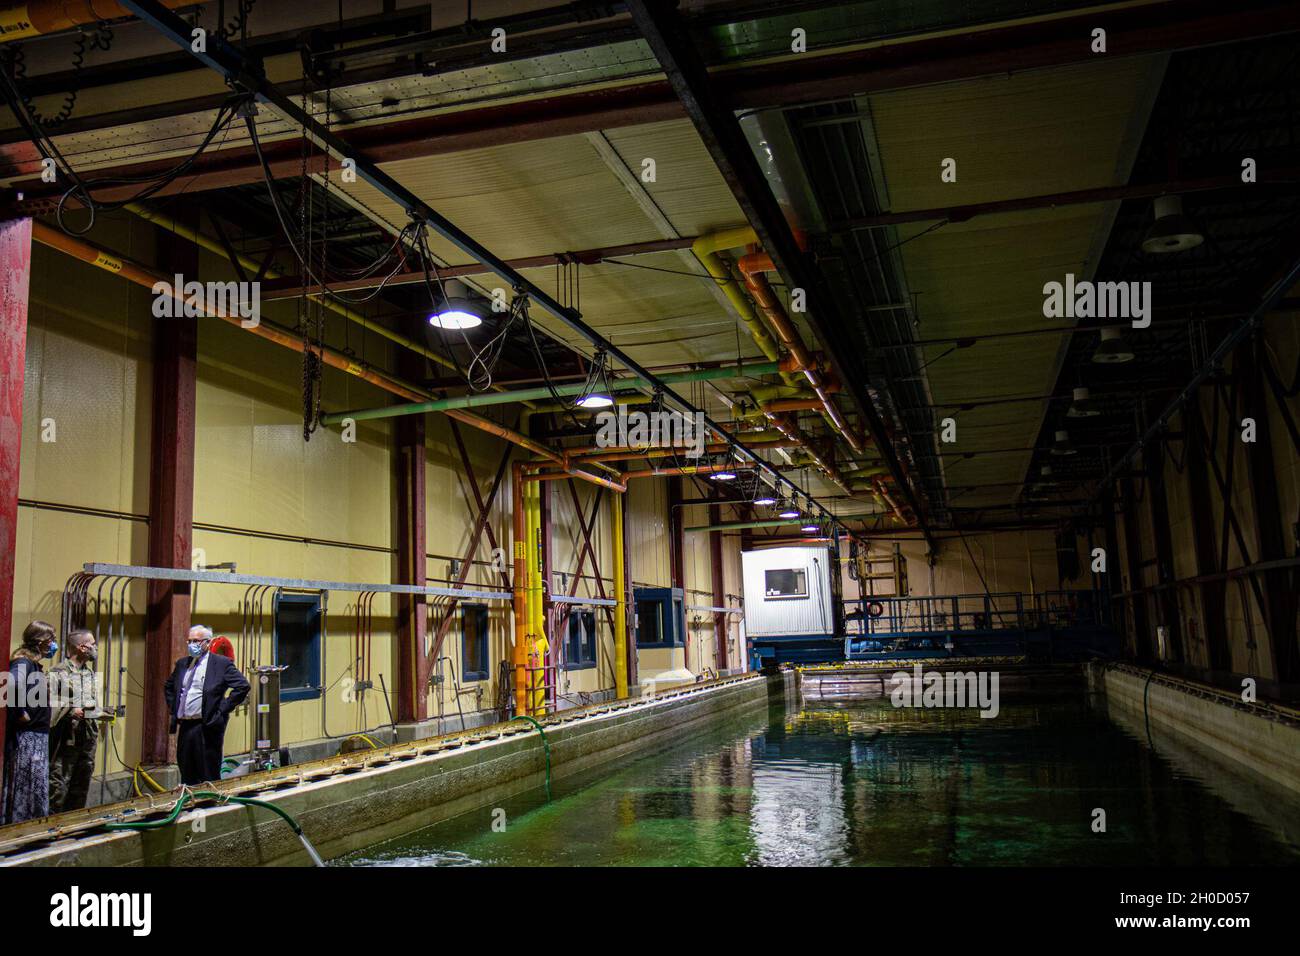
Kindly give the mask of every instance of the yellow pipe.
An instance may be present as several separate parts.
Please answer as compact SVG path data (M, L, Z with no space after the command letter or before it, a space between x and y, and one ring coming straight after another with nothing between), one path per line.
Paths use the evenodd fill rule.
M523 472L523 463L515 460L512 464L512 532L514 567L513 588L513 622L514 640L512 650L512 662L514 674L515 715L527 714L526 671L527 618L526 605L527 543Z
M614 628L616 697L621 700L629 697L628 680L627 585L624 557L624 504L622 495L614 494L611 507L614 587L616 602Z
M545 666L549 643L546 632L543 570L544 564L542 541L541 505L542 483L532 483L530 487L532 494L532 517L534 542L532 565L533 588L532 629L534 637L533 649L536 657L533 686L533 716L544 715L546 711L546 673L541 669Z
M752 228L742 227L722 231L698 237L692 245L692 251L702 266L718 283L723 292L747 327L752 337L768 360L777 361L780 355L778 343L755 312L748 298L741 289L741 283L733 276L717 253L722 250L742 247L757 242L757 236Z
M445 369L456 372L456 365L443 355L379 323L375 322L331 296L322 296L312 293L309 298L323 303L325 307L364 329L375 333L403 347L419 354ZM162 213L150 209L137 203L128 203L124 208L138 216L199 246L223 258L227 257L227 252L219 242L204 233ZM256 275L262 266L245 255L236 252L235 258L246 269ZM271 266L265 273L267 278L282 278L286 274Z

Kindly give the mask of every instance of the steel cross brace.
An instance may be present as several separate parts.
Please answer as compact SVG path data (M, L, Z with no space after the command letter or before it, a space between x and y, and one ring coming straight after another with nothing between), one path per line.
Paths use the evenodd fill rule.
M477 507L475 523L453 587L458 589L464 586L481 538L485 531L495 552L497 545L488 518L513 452L513 445L505 448L486 499L481 494L471 459L468 454L457 424L454 420L449 420L453 435L461 455L468 501L471 494ZM454 597L449 603L439 623L429 652L424 662L426 675L441 654L442 647L455 615L459 599ZM504 586L508 591L511 586L509 577L503 569L498 568Z

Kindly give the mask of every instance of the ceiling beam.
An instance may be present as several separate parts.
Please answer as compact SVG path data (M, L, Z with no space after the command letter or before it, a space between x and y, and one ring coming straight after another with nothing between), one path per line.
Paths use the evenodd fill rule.
M1279 0L1247 0L1228 6L1216 0L1167 0L1144 5L1073 13L1059 17L979 27L967 31L893 39L837 53L815 53L749 65L714 67L708 77L716 97L733 110L791 107L895 89L1095 61L1087 42L1094 27L1108 30L1108 58L1141 55L1235 42L1300 31L1300 5ZM686 115L669 82L658 80L554 94L524 101L450 111L414 119L367 124L347 131L350 145L380 163L678 119ZM166 186L157 196L222 188L255 182L262 176L251 147L241 146L208 153L195 162L192 173ZM10 170L1 174L26 195L17 210L27 215L48 212L62 190L39 182L39 154L28 144L12 143L0 150ZM294 176L301 172L301 157L295 137L264 148L274 176ZM95 171L98 176L153 176L175 165L171 159L106 167ZM210 98L175 104L174 116L215 108ZM105 202L127 197L137 187L123 186L97 191ZM20 179L19 169L33 169L33 175ZM115 113L118 124L130 119Z
M849 374L838 357L857 354L842 331L847 327L833 298L825 292L819 277L799 246L731 108L718 100L703 60L691 42L673 3L650 0L629 0L628 9L659 62L683 106L758 239L790 289L804 289L809 303L808 320L830 357L833 370L854 399L900 495L913 512L927 540L931 540L929 526L893 446L887 428L862 384L862 376Z
M800 495L828 521L836 522L832 513L705 414L586 323L578 310L560 303L381 169L369 157L362 155L305 112L266 79L261 62L246 55L218 35L209 36L206 51L193 51L189 24L156 0L122 0L123 6L183 50L189 50L200 62L223 77L236 90L247 94L312 139L337 164L344 158L354 159L356 175L402 209L409 218L432 230L470 257L486 266L518 295L525 296L593 346L643 380L682 413L697 418L731 448L741 467L748 461L759 473L768 472L777 487L786 486L792 495Z
M1283 168L1259 169L1257 182L1243 183L1239 169L1230 174L1174 181L1100 187L962 205L890 212L829 223L829 231L879 228L909 223L941 221L962 223L977 217L1039 209L1131 199L1153 198L1165 195L1182 195L1196 192L1237 189L1255 189L1261 184L1285 184L1293 187L1300 182L1300 167L1290 165Z

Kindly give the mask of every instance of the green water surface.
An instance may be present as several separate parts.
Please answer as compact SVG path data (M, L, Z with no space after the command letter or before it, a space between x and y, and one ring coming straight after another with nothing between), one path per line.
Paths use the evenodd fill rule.
M1230 865L1299 863L1297 801L1248 774L1227 771L1158 736L1149 741L1142 722L1112 723L1083 693L1063 692L1005 705L995 719L981 719L976 711L895 709L887 699L782 712L761 710L658 753L571 781L558 780L550 803L539 790L351 855L338 864L404 866L484 865L631 866L852 865ZM1105 833L1093 832L1094 811L1105 810Z

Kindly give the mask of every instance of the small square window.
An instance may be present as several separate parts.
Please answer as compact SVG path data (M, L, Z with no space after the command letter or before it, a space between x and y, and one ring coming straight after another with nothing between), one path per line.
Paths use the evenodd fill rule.
M568 632L565 653L565 669L582 669L596 666L597 659L596 638L596 619L594 610L588 609L570 611L568 619Z
M765 599L804 598L808 597L807 572L805 568L791 568L789 569L770 569L765 571L764 592Z

